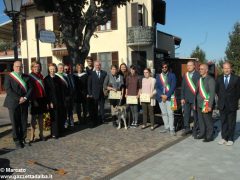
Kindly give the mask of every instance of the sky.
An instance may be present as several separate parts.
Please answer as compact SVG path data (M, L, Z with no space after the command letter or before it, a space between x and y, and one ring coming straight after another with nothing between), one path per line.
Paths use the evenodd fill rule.
M207 59L217 61L225 57L225 51L229 39L228 34L233 31L233 27L236 22L240 22L240 0L166 0L166 25L158 25L158 30L180 37L182 40L180 48L176 50L176 56L181 57L189 57L193 50L198 46L205 51Z
M232 32L234 24L238 21L240 21L240 0L166 0L166 25L158 25L158 30L180 37L182 40L180 47L176 51L176 57L189 57L192 51L198 46L205 51L208 60L213 60L217 61L225 57L225 51L229 39L228 36L230 32ZM8 20L7 16L3 13L4 6L2 0L0 0L0 24Z

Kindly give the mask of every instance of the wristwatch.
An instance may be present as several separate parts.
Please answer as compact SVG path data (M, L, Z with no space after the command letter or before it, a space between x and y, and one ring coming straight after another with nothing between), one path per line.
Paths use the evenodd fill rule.
M27 97L24 97L24 100L27 100Z

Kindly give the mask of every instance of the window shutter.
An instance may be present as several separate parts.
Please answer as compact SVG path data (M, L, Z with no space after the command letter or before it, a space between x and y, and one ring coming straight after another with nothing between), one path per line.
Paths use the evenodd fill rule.
M139 22L138 24L139 17L138 19L138 3L132 3L131 6L131 14L132 26L138 26Z
M24 73L27 74L29 73L29 69L28 65L29 67L28 59L23 59L23 61Z
M57 14L53 14L53 31L59 31L60 26L60 22Z
M118 51L114 52L112 52L112 65L116 65L118 68L119 64L118 55Z
M35 20L35 24L38 24L39 31L42 30L46 29L45 28L45 17L36 17Z
M91 58L92 56L93 61L97 60L97 53L91 53Z
M112 31L113 30L117 30L118 26L117 17L117 7L113 7L112 13L111 26Z
M22 36L22 40L26 40L27 35L26 26L26 20L21 20L21 24Z

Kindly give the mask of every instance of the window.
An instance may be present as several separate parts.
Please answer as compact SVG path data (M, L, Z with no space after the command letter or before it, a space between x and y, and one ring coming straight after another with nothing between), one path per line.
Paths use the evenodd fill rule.
M102 69L108 72L110 69L111 65L114 65L119 66L119 64L118 51L113 51L115 52L107 52L95 53L91 53L91 57L95 60L99 59L98 60L102 63L101 64Z
M103 52L105 53L98 53L99 60L101 61L101 66L102 70L109 71L110 68L112 64L111 59L112 61L112 58L111 53L107 52Z
M21 30L22 36L22 40L26 40L27 36L26 22L25 18L24 20L21 20Z
M144 4L132 3L131 6L131 14L132 26L146 26L148 21L147 22L148 17L147 17L148 15L147 10Z
M45 18L43 17L36 17L35 20L35 25L38 25L38 30L41 31L39 30L44 30L45 28Z
M117 7L113 7L112 13L112 17L110 21L109 21L104 25L100 25L97 27L97 31L101 31L112 30L117 30L117 25L118 27L117 20Z

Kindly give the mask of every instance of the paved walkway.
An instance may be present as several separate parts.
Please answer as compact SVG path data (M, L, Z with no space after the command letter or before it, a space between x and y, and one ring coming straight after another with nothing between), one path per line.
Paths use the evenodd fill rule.
M3 108L3 103L5 98L5 94L3 95L4 94L0 94L0 127L4 125L10 124L11 123L9 118L8 109L4 107Z
M171 147L154 156L139 164L119 175L112 179L117 180L161 180L236 180L240 179L240 137L240 112L238 112L238 117L236 133L236 138L238 138L233 146L229 147L224 145L218 145L217 143L220 138L220 132L214 142L205 143L200 140L195 140L191 137L190 137Z
M171 136L168 134L160 134L158 128L151 132L149 128L142 130L138 128L126 130L124 129L118 130L113 128L111 124L105 124L92 129L87 128L81 130L76 128L74 132L57 140L51 139L45 142L40 142L34 143L31 147L27 146L25 148L16 150L0 155L0 166L8 166L12 168L22 168L26 169L25 175L32 174L52 174L54 179L74 180L79 179L97 179L105 177L112 177L108 174L113 174L125 167L128 167L136 162L146 159L153 153L160 149L175 143L183 138L180 136ZM62 176L52 169L62 169L67 173ZM42 165L33 164L29 163L29 160L36 161ZM13 173L16 175L20 173Z

